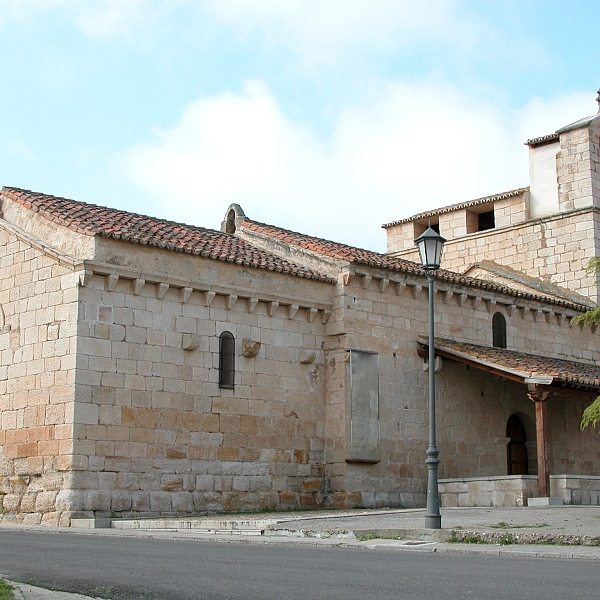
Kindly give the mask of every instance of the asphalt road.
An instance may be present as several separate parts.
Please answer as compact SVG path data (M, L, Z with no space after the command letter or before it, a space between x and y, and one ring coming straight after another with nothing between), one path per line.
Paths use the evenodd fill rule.
M562 600L566 597L597 600L600 595L598 561L440 554L389 550L365 550L234 543L129 538L0 530L0 574L6 578L47 588L121 600L279 600L397 599L506 600L511 599Z

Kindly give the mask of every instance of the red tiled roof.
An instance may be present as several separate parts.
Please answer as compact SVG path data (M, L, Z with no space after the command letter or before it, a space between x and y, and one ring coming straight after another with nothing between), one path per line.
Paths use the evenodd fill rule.
M356 264L399 272L423 276L427 274L426 270L416 263L408 260L350 246L340 243L306 235L250 220L246 217L239 225L244 229L323 256ZM436 280L463 285L505 294L510 296L552 304L578 311L588 310L588 306L550 297L525 292L485 280L466 276L439 268L433 273Z
M107 237L200 256L254 268L263 269L315 280L333 282L331 278L262 250L230 234L123 211L15 188L3 187L0 196L19 203L51 221L85 235Z
M422 275L425 271L417 264L411 261L394 257L328 240L307 235L287 230L274 226L256 222L246 218L241 222L241 227L283 242L330 258L379 267L395 269L411 270Z
M454 356L458 359L462 358L515 375L519 375L525 378L536 378L545 377L552 378L552 383L567 384L592 388L600 388L600 366L569 360L529 354L512 350L483 346L465 342L460 342L448 339L436 338L435 343L436 349ZM426 341L422 337L420 341Z

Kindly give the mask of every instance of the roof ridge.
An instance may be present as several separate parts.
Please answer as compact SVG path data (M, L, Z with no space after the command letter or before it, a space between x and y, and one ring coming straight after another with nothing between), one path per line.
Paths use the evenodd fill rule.
M74 203L84 208L96 208L102 210L106 210L119 213L123 215L138 217L159 223L180 226L200 231L205 231L235 237L234 235L218 230L167 219L130 211L126 211L122 209L105 206L97 204L89 203L73 199L35 191L7 186L3 186L0 193L9 192L22 192L47 199L61 200ZM21 203L19 198L12 198ZM43 212L39 210L34 210L34 212ZM33 209L31 206L27 208Z
M261 226L271 228L289 234L311 239L320 242L322 242L349 249L384 256L388 255L364 248L361 248L357 246L351 246L351 245L324 238L287 229L277 226L250 219L246 217L241 223L248 222ZM412 262L411 260L406 262Z

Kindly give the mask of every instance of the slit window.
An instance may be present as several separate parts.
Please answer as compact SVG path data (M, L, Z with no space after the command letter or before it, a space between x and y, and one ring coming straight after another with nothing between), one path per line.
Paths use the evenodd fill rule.
M492 323L493 337L493 346L499 348L507 348L506 323L505 318L503 314L498 312L493 315Z
M235 339L232 333L226 331L220 334L219 343L219 388L234 389L235 379Z

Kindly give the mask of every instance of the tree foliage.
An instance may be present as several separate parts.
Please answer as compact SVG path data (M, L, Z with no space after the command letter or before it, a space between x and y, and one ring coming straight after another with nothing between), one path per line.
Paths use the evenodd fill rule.
M584 410L580 426L582 430L589 425L592 425L595 429L596 424L600 422L600 395Z
M584 410L580 426L582 430L590 425L595 428L600 421L600 395ZM571 325L581 324L584 329L589 326L596 326L600 325L600 307L588 310L589 311L575 317L571 321ZM586 269L588 273L600 274L600 256L596 256L591 259L588 264Z

